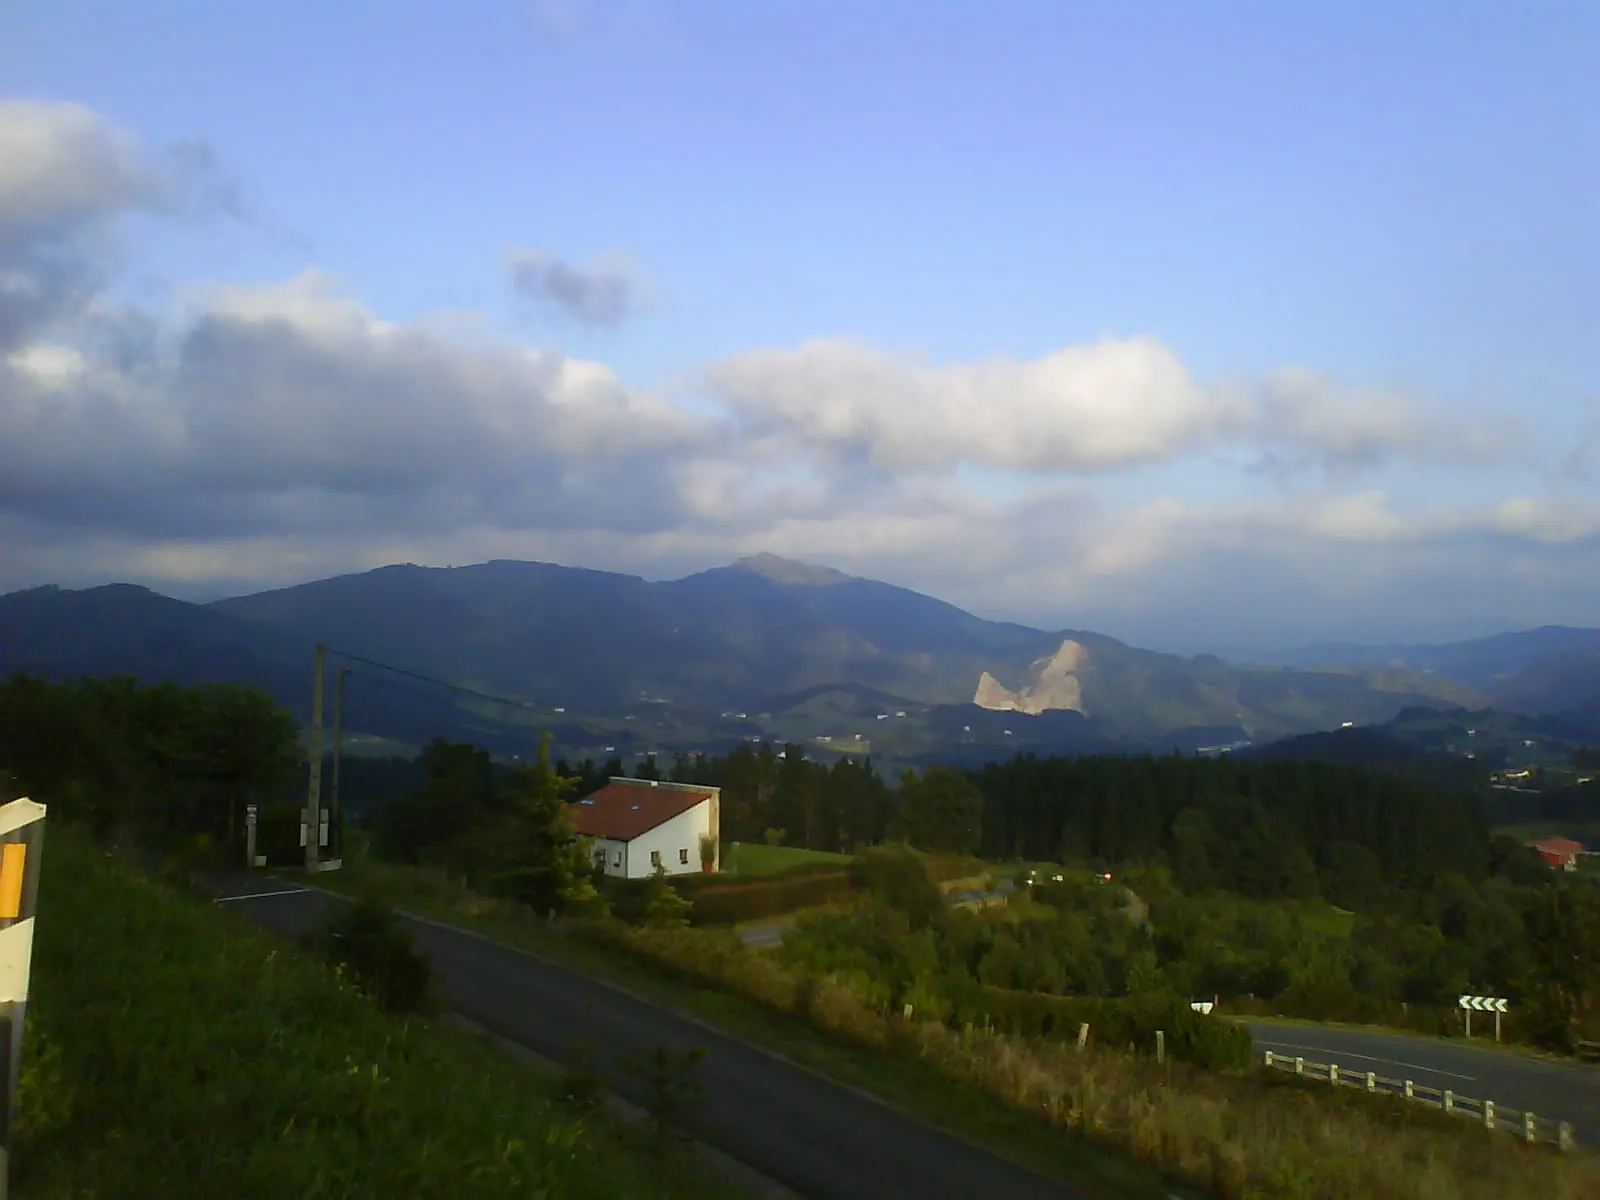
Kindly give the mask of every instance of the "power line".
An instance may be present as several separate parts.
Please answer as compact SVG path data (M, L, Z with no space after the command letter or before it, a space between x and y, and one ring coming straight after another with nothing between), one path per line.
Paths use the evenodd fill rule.
M537 709L536 705L530 701L509 698L479 691L403 668L380 662L332 647L327 647L328 653L352 661L435 685L457 693L522 709Z

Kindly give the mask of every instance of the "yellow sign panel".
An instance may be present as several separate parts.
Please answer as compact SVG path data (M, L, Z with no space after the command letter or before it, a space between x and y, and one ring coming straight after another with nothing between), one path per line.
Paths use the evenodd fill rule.
M0 919L16 919L20 914L22 900L27 846L19 841L4 844L0 852Z

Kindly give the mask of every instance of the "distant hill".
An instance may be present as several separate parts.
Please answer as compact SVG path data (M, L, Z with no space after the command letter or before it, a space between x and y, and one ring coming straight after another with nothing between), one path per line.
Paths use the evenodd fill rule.
M1438 786L1483 792L1495 770L1506 767L1545 766L1567 762L1573 750L1587 741L1587 731L1581 723L1564 716L1532 716L1492 709L1436 708L1419 706L1402 712L1389 722L1296 736L1236 751L1235 757L1250 759L1307 759L1392 769Z
M1197 747L1384 721L1416 703L1480 705L1483 697L1458 683L1394 669L1245 667L1139 649L1100 634L986 621L932 596L765 554L668 582L543 563L498 561L458 569L397 565L197 606L123 586L74 592L51 589L0 597L0 669L26 668L53 675L127 671L148 679L224 678L260 684L304 713L314 643L518 702L522 708L464 697L357 665L351 693L351 728L410 742L441 731L495 746L529 747L536 726L553 729L562 748L622 753L727 746L749 737L795 738L821 751L859 742L908 761L953 747L1005 757L1021 748L1066 753L1109 747Z
M1497 707L1526 713L1559 713L1600 698L1600 629L1549 626L1458 642L1427 645L1361 645L1328 643L1253 657L1275 665L1314 668L1389 668L1432 675L1480 692Z

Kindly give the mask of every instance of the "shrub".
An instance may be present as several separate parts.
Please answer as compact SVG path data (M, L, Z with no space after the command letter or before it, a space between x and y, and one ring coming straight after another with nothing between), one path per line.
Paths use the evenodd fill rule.
M860 887L877 895L909 918L913 928L923 928L944 910L944 901L929 867L929 858L904 845L886 845L867 849L853 867L853 874Z
M398 923L392 908L365 899L347 905L312 939L314 948L389 1013L433 1012L437 1010L432 969L425 954L416 948L412 935Z
M989 1025L998 1031L1027 1037L1066 1041L1076 1040L1081 1024L1088 1023L1093 1040L1111 1050L1131 1049L1142 1055L1154 1055L1157 1031L1164 1031L1166 1054L1172 1059L1212 1070L1243 1069L1253 1062L1252 1042L1248 1031L1232 1022L1193 1011L1182 999L1157 996L1115 998L1065 997L986 986L966 991L958 1003L957 1022Z

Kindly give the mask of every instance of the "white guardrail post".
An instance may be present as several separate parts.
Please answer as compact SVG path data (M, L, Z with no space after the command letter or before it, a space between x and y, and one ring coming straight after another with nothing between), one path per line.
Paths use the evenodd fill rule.
M1571 1151L1576 1144L1570 1122L1543 1121L1532 1111L1501 1113L1495 1101L1463 1097L1448 1089L1437 1091L1438 1101L1419 1095L1415 1081L1381 1078L1371 1071L1356 1073L1356 1079L1345 1077L1344 1082L1375 1094L1379 1089L1402 1094L1408 1100L1436 1106L1448 1113L1455 1113L1481 1120L1486 1129L1505 1131L1531 1144L1544 1140L1553 1141L1564 1151ZM1341 1081L1339 1065L1310 1062L1299 1056L1292 1058L1270 1051L1264 1051L1264 1065L1281 1070L1293 1070L1296 1075L1305 1076L1309 1067L1312 1078L1319 1078L1317 1071L1332 1085L1337 1086ZM1431 1092L1435 1089L1423 1087L1422 1092ZM1548 1135L1541 1139L1541 1128Z

